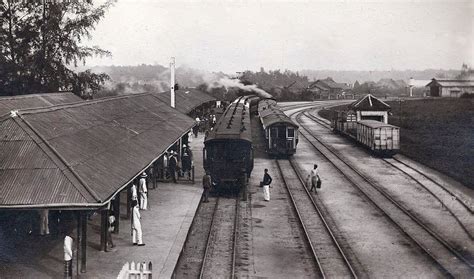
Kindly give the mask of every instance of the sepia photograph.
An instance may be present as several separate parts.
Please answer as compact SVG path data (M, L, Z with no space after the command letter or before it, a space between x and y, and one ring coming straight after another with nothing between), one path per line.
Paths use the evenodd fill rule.
M0 0L0 278L96 278L101 279L208 278L474 278L474 1L468 0L70 0Z

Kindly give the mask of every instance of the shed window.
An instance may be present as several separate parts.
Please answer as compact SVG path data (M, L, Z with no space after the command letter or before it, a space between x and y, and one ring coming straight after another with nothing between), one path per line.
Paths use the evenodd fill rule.
M288 128L287 130L288 134L288 138L294 138L294 128Z

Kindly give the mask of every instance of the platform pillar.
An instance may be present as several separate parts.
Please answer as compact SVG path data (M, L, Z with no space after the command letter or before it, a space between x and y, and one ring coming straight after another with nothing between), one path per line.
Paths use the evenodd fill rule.
M105 209L101 209L101 217L100 236L100 251L106 251L107 247L107 227L108 211L106 207Z

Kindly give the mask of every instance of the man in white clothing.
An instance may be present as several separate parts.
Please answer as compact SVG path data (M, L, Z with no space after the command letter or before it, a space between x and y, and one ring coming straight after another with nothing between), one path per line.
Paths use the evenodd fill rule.
M315 193L316 191L317 182L320 180L318 166L317 164L314 164L314 168L311 170L310 175L311 187L310 192L312 192L314 188Z
M138 201L137 188L136 184L135 183L135 179L133 183L132 182L131 191L131 196L132 200L134 200Z
M143 210L147 210L147 190L146 179L147 175L144 171L140 177L139 184L140 202L140 209Z
M133 245L143 246L145 245L143 242L142 235L141 220L140 222L141 217L138 206L138 202L136 200L132 201L132 220L131 224L132 230L132 239Z
M64 276L66 278L72 278L72 268L73 248L73 238L67 235L66 234L64 241L64 261L65 261L64 265L65 269Z

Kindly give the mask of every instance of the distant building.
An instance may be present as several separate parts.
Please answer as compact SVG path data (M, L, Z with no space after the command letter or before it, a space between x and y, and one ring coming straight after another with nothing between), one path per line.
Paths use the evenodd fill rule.
M314 94L319 96L321 98L325 98L329 99L333 98L337 99L346 97L344 96L351 91L351 87L348 84L335 82L332 78L329 77L321 80L317 80L313 82L308 86L308 90Z
M437 79L433 78L425 87L429 87L429 95L433 97L460 97L462 94L467 93L474 94L474 80L455 80Z

